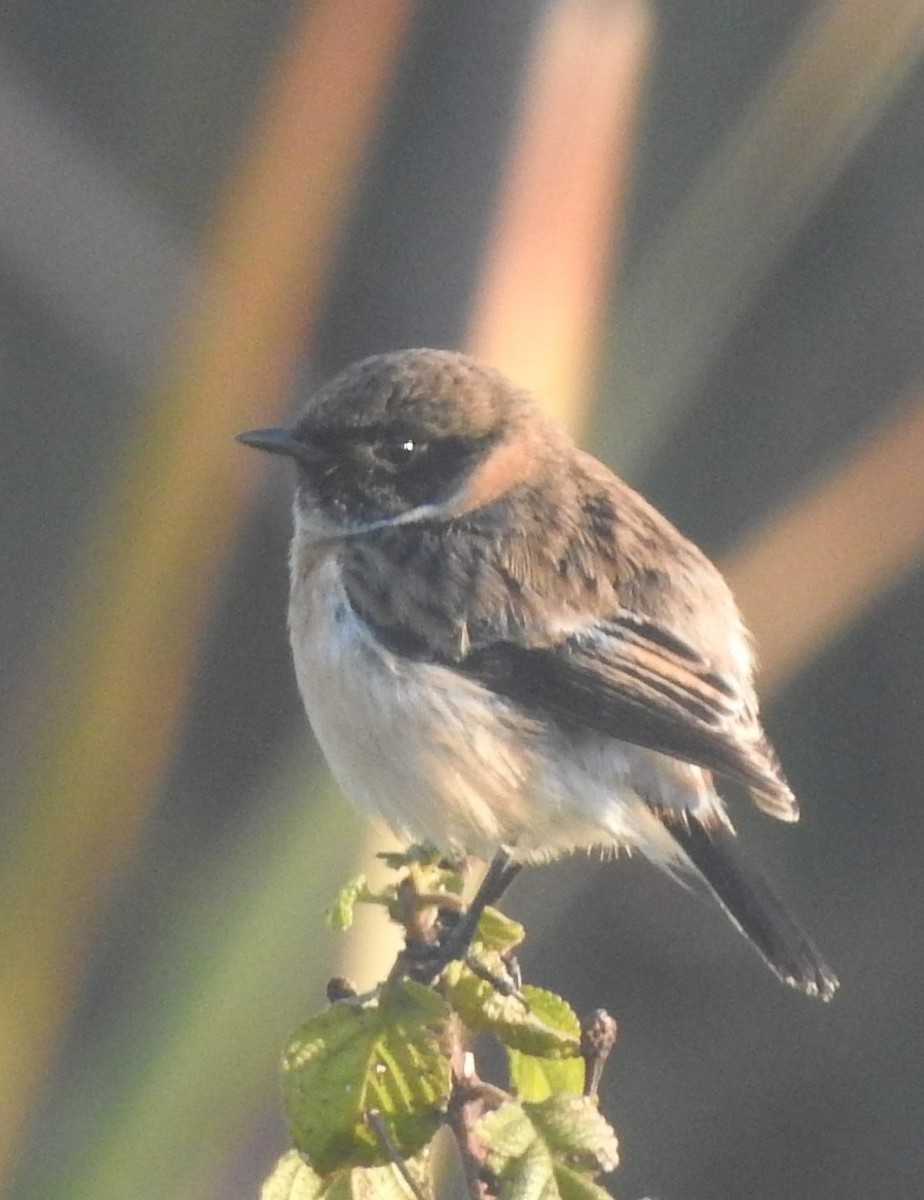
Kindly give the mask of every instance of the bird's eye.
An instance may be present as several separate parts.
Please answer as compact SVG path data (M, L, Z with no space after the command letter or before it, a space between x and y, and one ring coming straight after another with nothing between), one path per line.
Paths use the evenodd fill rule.
M420 456L427 449L427 442L408 436L403 436L384 442L378 449L378 456L390 465L397 468L404 467Z

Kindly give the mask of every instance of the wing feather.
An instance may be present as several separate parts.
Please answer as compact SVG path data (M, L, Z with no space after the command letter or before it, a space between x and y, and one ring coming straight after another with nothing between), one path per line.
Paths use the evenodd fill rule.
M760 806L782 818L792 820L796 811L794 798L745 698L730 683L672 635L630 615L625 621L617 616L588 632L578 633L553 646L533 646L507 641L477 649L456 667L539 717L573 729L587 729L702 766L750 788Z

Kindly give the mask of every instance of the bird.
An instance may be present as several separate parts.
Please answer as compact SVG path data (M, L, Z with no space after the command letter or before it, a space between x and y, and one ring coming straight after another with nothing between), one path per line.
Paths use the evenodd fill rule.
M497 370L457 351L404 348L356 361L314 392L293 425L240 433L241 443L295 462L288 626L297 682L313 732L344 795L399 836L502 864L498 876L581 849L640 854L671 875L712 895L779 978L808 995L830 1000L838 985L837 976L742 849L717 782L741 785L759 809L785 822L798 820L798 804L759 721L753 646L728 585L711 561L635 490L574 442L529 393Z

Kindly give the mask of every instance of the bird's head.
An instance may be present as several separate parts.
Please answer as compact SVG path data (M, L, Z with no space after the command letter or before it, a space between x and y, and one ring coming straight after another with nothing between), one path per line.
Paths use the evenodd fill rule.
M296 529L312 539L341 538L389 526L427 520L448 520L489 504L532 476L543 458L543 446L558 436L529 395L516 388L502 374L456 352L421 349L381 354L353 364L319 390L310 400L293 427L252 430L238 436L244 444L293 459L298 471L295 507Z

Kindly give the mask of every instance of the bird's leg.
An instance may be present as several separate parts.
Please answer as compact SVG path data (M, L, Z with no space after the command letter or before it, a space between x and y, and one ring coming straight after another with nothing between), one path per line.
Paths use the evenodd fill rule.
M440 947L440 958L443 966L454 960L466 958L475 935L479 921L486 907L495 904L503 895L520 871L522 864L514 860L510 851L502 846L496 853L471 903L441 940Z
M469 970L480 979L490 984L494 990L502 996L517 996L528 1010L528 1004L522 994L521 989L522 982L518 962L515 957L504 960L505 973L502 975L492 970L473 953L469 951L466 955L464 961Z

